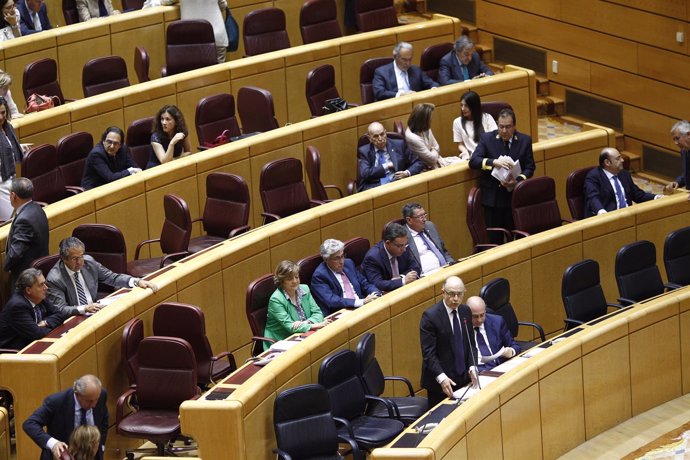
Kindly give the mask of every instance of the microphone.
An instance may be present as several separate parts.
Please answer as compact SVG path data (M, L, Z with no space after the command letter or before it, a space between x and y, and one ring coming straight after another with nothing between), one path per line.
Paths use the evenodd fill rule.
M470 338L468 330L467 321L466 317L463 317L463 322L465 331L467 338L468 343L470 350L471 361L477 372L477 383L480 390L481 390L481 385L479 381L479 369L476 361L474 355L474 349L470 340Z

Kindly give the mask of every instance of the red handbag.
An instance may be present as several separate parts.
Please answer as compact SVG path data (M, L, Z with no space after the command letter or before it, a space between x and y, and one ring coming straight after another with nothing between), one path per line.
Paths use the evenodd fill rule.
M231 138L231 134L230 130L224 130L220 135L215 138L213 142L204 142L204 147L208 148L212 148L230 142Z
M24 112L28 113L36 112L55 107L55 99L57 99L57 96L51 96L40 95L35 93L30 95L26 102L26 106ZM58 106L59 104L59 98L58 100Z

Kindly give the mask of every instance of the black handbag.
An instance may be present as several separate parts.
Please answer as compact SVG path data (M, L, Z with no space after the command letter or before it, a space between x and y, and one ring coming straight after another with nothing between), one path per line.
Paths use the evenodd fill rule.
M225 24L226 32L228 36L228 45L227 49L229 52L236 51L239 45L239 27L237 22L232 15L229 6L226 10L226 19Z
M337 112L342 111L348 109L348 105L347 101L339 97L338 98L334 98L326 100L322 109L323 114L328 114Z

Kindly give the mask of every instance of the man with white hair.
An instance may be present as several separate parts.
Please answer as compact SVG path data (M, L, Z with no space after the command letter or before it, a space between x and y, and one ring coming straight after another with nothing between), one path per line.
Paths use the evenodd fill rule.
M690 156L688 153L690 149L690 123L686 120L681 120L676 122L671 129L672 139L675 144L680 147L681 167L681 174L674 181L669 183L666 187L666 191L672 191L679 187L687 187L687 177L690 172Z
M376 101L398 97L407 94L432 88L439 86L437 82L428 77L419 67L412 64L413 56L413 47L410 43L404 42L400 42L394 47L393 54L393 62L379 67L375 71L372 83L374 97Z

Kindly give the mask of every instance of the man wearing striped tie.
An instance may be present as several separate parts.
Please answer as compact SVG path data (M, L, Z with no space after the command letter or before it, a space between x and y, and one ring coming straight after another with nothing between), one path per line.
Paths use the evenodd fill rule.
M512 336L505 322L501 316L486 312L486 305L483 299L477 296L473 296L467 299L467 304L472 313L472 324L479 358L478 365L480 371L491 369L506 360L514 356L521 351L520 347ZM501 350L503 350L500 356L493 360L486 358L494 355Z
M60 242L60 260L50 271L46 279L48 287L48 298L54 306L71 316L79 314L94 313L102 307L98 302L98 289L99 283L116 289L124 287L137 287L150 289L155 293L158 289L156 284L146 280L132 277L130 275L113 273L90 256L85 254L85 244L76 237L68 237Z

